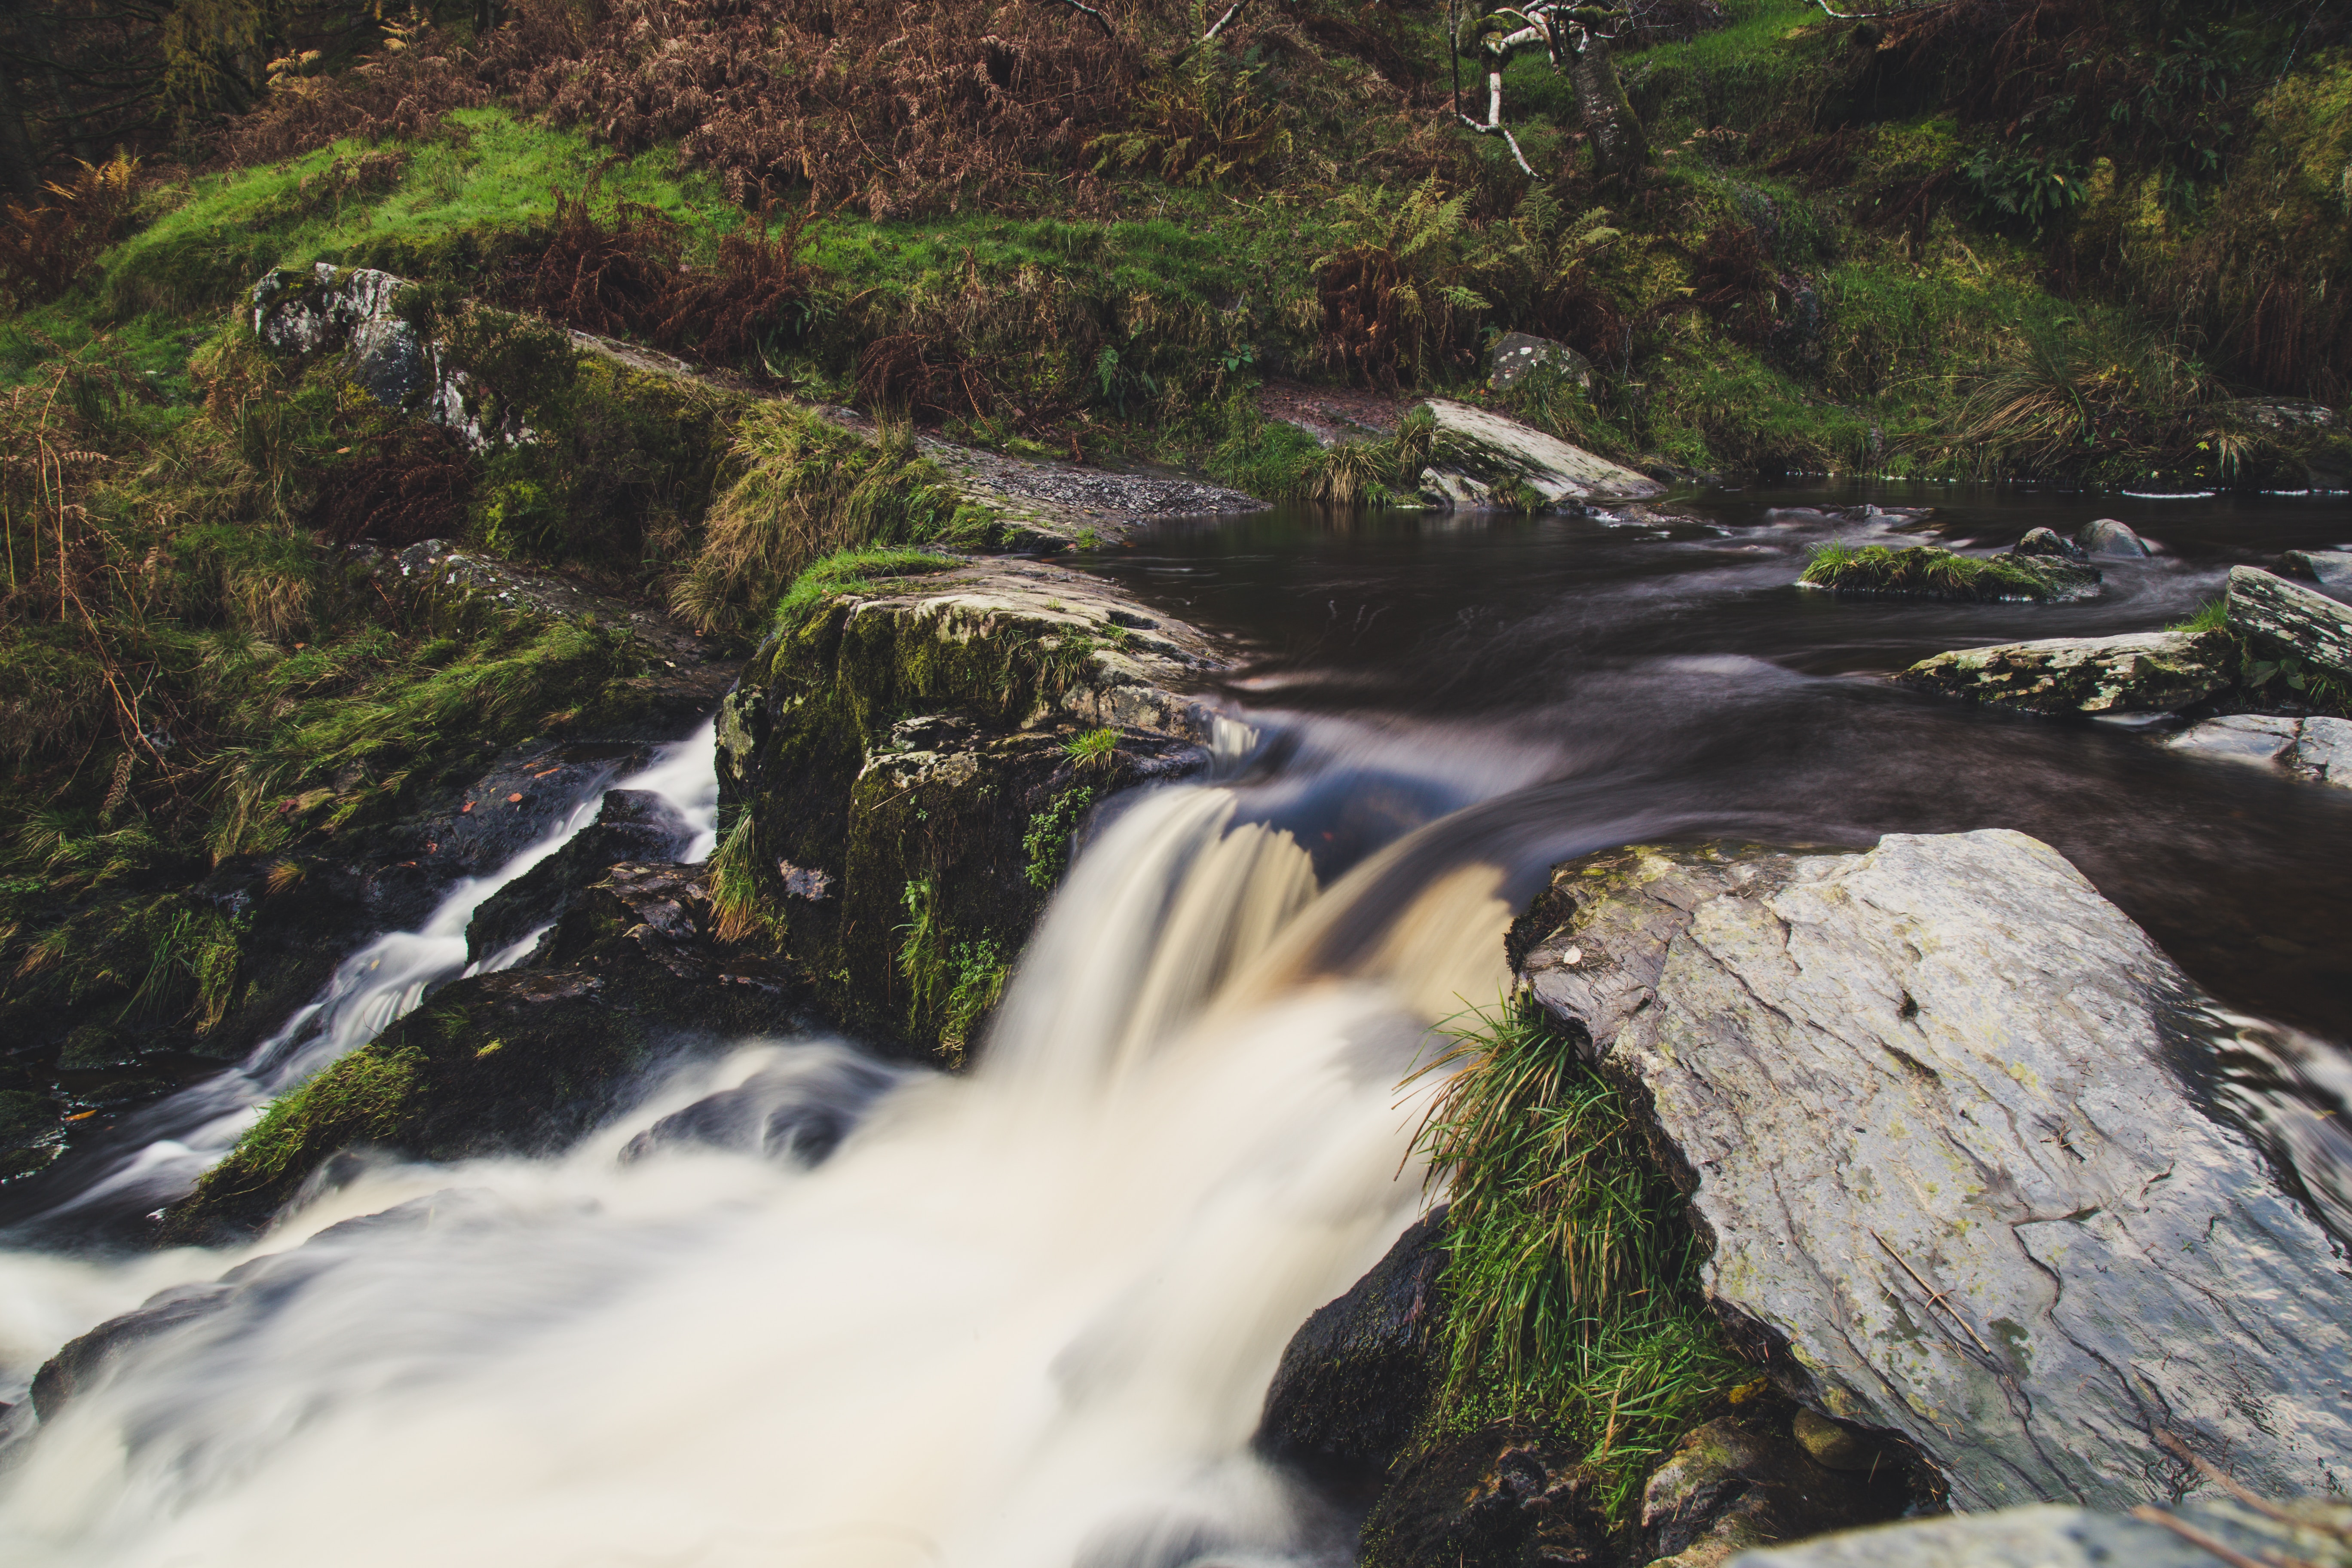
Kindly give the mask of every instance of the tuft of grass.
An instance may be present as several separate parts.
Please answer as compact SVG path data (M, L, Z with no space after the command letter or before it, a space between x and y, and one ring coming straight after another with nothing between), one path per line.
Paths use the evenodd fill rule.
M965 500L944 473L919 455L911 433L901 427L870 440L790 406L775 403L754 408L740 425L732 454L740 476L710 507L703 547L672 595L672 609L703 633L740 633L758 624L771 604L804 606L816 587L803 590L795 581L809 564L837 552L926 543L976 549L993 541L1001 526L991 509ZM870 568L880 557L868 553L864 562Z
M243 1136L230 1156L199 1181L197 1196L216 1199L272 1185L303 1163L315 1160L321 1152L389 1138L398 1131L409 1107L410 1093L424 1058L411 1046L383 1054L366 1047L341 1059L311 1080L272 1102L259 1121Z
M1803 583L1840 593L1981 602L2023 600L2044 602L2073 596L2099 582L2096 571L2074 563L2036 557L1971 557L1927 545L1897 550L1877 545L1860 547L1835 542L1817 548L1802 576Z
M1082 768L1101 768L1109 766L1115 759L1116 749L1120 737L1117 729L1104 728L1084 732L1066 742L1063 750L1076 766Z
M1424 1070L1451 1073L1418 1135L1432 1184L1448 1194L1444 1383L1423 1434L1426 1438L1508 1417L1536 1422L1583 1450L1599 1484L1596 1500L1613 1525L1629 1518L1643 1478L1712 1404L1754 1374L1726 1341L1698 1283L1704 1247L1690 1228L1682 1195L1650 1157L1630 1099L1579 1057L1576 1045L1524 996L1471 1015L1445 1033L1453 1044Z
M2227 607L2226 595L2204 602L2189 616L2166 629L2178 633L2199 634L2224 630L2227 626Z
M1053 889L1067 866L1071 839L1081 818L1097 798L1097 785L1080 783L1056 795L1045 808L1033 815L1024 839L1024 852L1027 858L1024 875L1030 887L1043 890Z

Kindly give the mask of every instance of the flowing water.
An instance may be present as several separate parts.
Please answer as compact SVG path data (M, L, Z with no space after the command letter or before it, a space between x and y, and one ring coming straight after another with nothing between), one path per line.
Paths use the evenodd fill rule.
M469 965L466 931L476 910L495 893L541 863L595 819L608 787L656 793L677 809L695 836L687 851L690 859L706 857L715 841L718 786L714 756L715 725L708 722L688 740L661 748L649 766L623 779L616 771L589 777L572 808L544 835L488 876L459 879L420 928L379 935L343 959L317 996L237 1065L133 1114L104 1139L73 1152L0 1208L0 1241L68 1241L116 1217L144 1214L184 1195L260 1115L268 1101L372 1038L415 1007L429 991L461 974L502 970L523 959L536 943L539 932Z
M1250 1458L1246 1444L1280 1348L1307 1312L1353 1282L1421 1205L1412 1147L1433 1020L1498 994L1507 916L1559 858L1634 840L1720 835L1786 844L1865 845L1881 833L2014 826L2055 843L2242 1016L2216 1016L2216 1042L2262 1063L2245 1108L2315 1168L2341 1156L2342 1039L2352 1034L2342 915L2352 876L2352 794L2166 752L2140 732L1992 715L1893 690L1874 677L1945 646L2161 626L2214 593L2229 562L2352 538L2343 501L2144 502L2116 512L2168 547L2156 560L2107 565L2108 596L2065 607L1842 603L1790 585L1809 543L1876 529L1766 514L1839 494L1702 497L1686 524L1622 527L1606 519L1328 520L1300 512L1160 533L1095 565L1250 651L1227 696L1263 740L1205 780L1130 797L1081 853L1031 947L971 1073L876 1064L839 1040L766 1040L675 1069L630 1113L561 1158L372 1168L251 1249L93 1261L26 1251L0 1254L0 1366L22 1383L61 1341L162 1289L203 1283L207 1310L131 1352L111 1384L78 1398L0 1474L0 1551L12 1564L337 1563L1010 1565L1133 1568L1348 1562L1354 1523ZM753 1083L846 1131L781 1157L644 1144L638 1133L709 1093ZM1961 533L1991 542L2099 514L2088 503L1927 492Z

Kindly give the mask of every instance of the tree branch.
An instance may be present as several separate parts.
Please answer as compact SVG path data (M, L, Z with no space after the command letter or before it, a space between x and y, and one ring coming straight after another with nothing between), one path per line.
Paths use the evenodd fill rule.
M1100 30L1105 37L1114 37L1114 29L1108 18L1100 11L1080 0L1057 0L1057 3L1064 5L1089 18Z
M1202 38L1203 43L1215 39L1222 31L1241 11L1248 0L1234 0L1221 18L1206 30Z

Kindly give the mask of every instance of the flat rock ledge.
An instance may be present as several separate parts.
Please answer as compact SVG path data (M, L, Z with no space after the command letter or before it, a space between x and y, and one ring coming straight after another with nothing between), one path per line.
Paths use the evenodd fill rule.
M1446 506L1476 506L1488 503L1492 481L1513 479L1539 494L1548 505L1647 499L1662 494L1666 488L1657 481L1500 414L1445 399L1432 399L1426 404L1435 419L1443 448L1452 448L1463 460L1436 462L1421 476L1423 497Z
M2224 634L2159 631L2093 638L2054 638L1942 653L1921 661L1895 677L1900 683L1959 698L2047 714L2164 712L2185 707L2226 690L2236 679L2237 651Z
M2198 1079L2207 1051L2194 1026L2203 998L2143 933L2047 845L2011 831L1885 837L1868 853L1810 855L1635 847L1564 865L1515 932L1531 994L1651 1110L1654 1145L1689 1194L1693 1222L1711 1247L1705 1285L1727 1324L1790 1396L1841 1421L1901 1436L1940 1472L1959 1510L2053 1500L2111 1509L2176 1500L2201 1479L2156 1441L2165 1433L2269 1496L2323 1495L2352 1479L2352 1279L2342 1247L2280 1184L2249 1139L2210 1115Z

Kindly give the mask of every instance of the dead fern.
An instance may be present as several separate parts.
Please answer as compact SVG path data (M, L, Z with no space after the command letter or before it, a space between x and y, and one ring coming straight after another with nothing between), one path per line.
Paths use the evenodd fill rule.
M121 154L111 161L97 164L78 161L79 172L67 181L47 184L47 201L33 205L12 201L0 207L0 291L26 303L46 300L64 292L89 270L129 214L139 162Z

